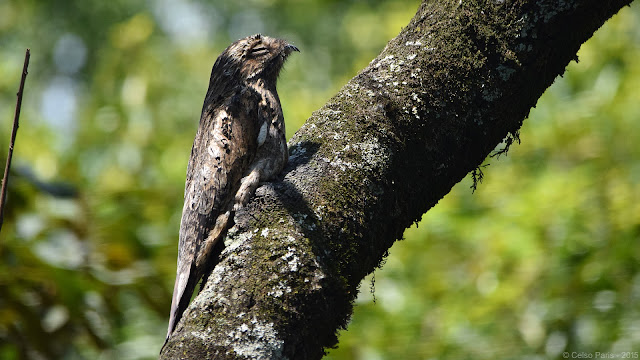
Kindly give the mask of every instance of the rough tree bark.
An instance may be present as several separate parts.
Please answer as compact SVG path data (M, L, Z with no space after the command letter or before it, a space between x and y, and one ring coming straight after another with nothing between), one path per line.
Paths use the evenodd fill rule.
M508 147L518 136L519 127L545 89L561 74L583 44L606 20L632 0L579 0L567 1L537 0L424 0L408 26L376 58L307 121L290 142L290 163L278 180L262 186L246 209L236 214L235 225L228 234L221 258L204 288L189 307L160 358L165 359L320 359L324 348L337 344L336 332L348 322L361 279L377 267L394 241L401 238L404 230L444 197L467 173L476 169L501 141Z

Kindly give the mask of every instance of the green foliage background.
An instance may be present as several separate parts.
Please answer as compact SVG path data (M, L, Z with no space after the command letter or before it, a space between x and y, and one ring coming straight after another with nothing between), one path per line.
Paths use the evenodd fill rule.
M164 338L173 282L185 171L212 65L218 53L233 40L257 32L289 39L303 50L289 61L279 83L289 136L344 83L371 60L414 14L419 1L307 1L257 0L241 2L169 0L125 1L0 0L0 159L4 164L25 47L32 52L4 224L0 238L0 359L155 359ZM640 347L640 37L640 7L636 2L607 23L580 51L579 60L548 90L521 129L522 143L484 169L485 181L473 195L466 178L392 248L385 266L364 282L349 329L341 332L339 348L330 350L327 359L431 359L558 358L565 351L580 353L638 351ZM375 303L369 287L375 283Z

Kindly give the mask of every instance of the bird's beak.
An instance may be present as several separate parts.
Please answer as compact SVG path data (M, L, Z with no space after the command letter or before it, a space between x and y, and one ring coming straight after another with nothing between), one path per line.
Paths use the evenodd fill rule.
M285 50L287 54L289 54L294 51L299 52L301 51L295 46L291 44L287 44L286 46L285 44Z

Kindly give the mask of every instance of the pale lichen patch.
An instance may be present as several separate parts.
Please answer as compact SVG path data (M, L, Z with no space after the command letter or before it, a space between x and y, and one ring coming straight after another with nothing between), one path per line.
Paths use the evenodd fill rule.
M269 296L275 297L277 298L282 296L286 293L288 294L292 292L293 291L291 287L287 285L285 281L280 281L266 294Z
M287 253L286 253L281 257L288 265L288 271L294 272L298 271L298 270L301 265L300 259L296 253L296 249L293 247L288 247L287 249Z
M250 324L244 323L239 326L228 334L226 346L231 347L235 353L243 357L259 360L276 359L287 359L283 355L284 343L275 328L273 323L262 324L255 318L251 320Z
M228 236L226 236L224 241L225 249L223 250L223 254L232 253L237 249L244 243L251 239L257 232L257 228L252 232L245 232L236 235L237 229L234 225L228 232Z
M209 341L210 337L211 328L207 328L206 331L207 332L199 331L191 331L190 333L193 337L201 340L204 342Z

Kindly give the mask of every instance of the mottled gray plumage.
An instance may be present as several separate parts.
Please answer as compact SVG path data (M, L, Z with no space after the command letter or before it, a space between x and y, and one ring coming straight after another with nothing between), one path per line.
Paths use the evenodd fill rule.
M180 227L177 272L173 294L167 340L174 330L188 304L198 282L212 266L213 248L225 234L234 211L245 205L253 194L260 181L266 181L279 173L287 163L288 154L286 145L284 120L276 87L277 77L288 55L297 48L282 40L256 34L236 41L223 51L214 64L187 170L183 212Z

